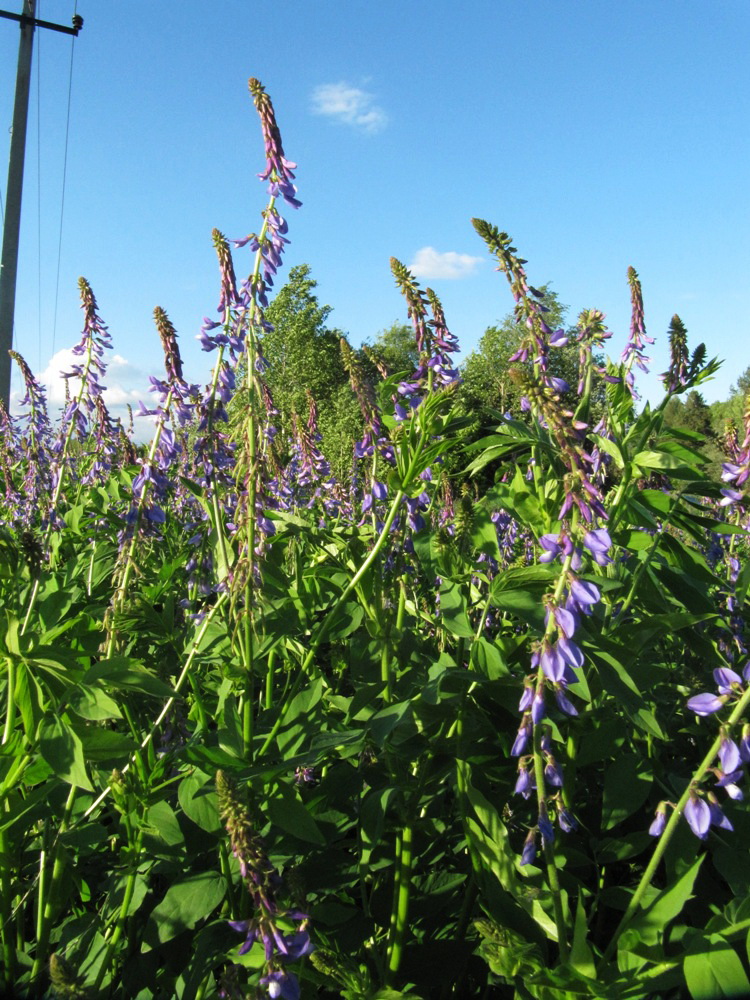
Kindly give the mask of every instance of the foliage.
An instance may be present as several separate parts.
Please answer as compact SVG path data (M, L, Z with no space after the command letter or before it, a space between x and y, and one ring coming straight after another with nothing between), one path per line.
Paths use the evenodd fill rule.
M299 206L270 98L255 79L249 84L264 134L269 198L258 233L243 242L255 254L247 281L237 285L229 241L215 231L221 290L220 315L201 332L214 366L204 389L184 381L175 331L163 309L154 315L165 354L165 376L153 379L153 440L139 456L100 395L110 342L91 289L81 280L85 325L69 380L70 402L57 427L47 419L44 393L19 355L27 394L18 417L0 412L4 493L0 539L0 934L3 986L15 996L203 998L338 996L348 1000L498 996L523 999L728 997L749 991L750 819L740 791L750 751L747 651L747 482L750 477L750 418L727 440L721 483L707 475L700 433L668 422L671 400L698 389L718 366L676 340L663 402L636 410L636 369L644 366L646 336L637 273L629 274L634 323L621 361L602 364L603 316L591 309L564 338L545 321L545 292L532 286L508 235L478 219L473 226L511 285L518 338L508 364L528 419L496 414L488 435L466 448L473 418L465 413L451 356L457 348L436 295L391 261L415 336L415 370L372 382L362 358L342 343L351 389L343 385L309 272L296 271L297 301L276 309L276 322L301 314L333 367L312 369L322 401L302 393L302 324L274 343L268 294L287 241L281 205ZM361 415L352 471L338 479L320 446L320 428L342 420L353 392ZM564 389L552 362L574 335L580 366L575 390ZM600 416L592 387L596 373L607 405ZM469 485L455 485L443 472L463 468Z

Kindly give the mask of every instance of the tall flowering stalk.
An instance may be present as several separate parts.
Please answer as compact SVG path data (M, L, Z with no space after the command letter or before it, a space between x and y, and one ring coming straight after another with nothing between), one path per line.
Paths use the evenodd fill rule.
M52 474L50 458L52 439L52 430L48 415L45 389L35 378L23 357L17 351L9 351L10 355L19 367L24 383L25 393L21 401L22 411L18 419L17 428L19 447L29 456L22 488L23 500L18 511L19 519L26 528L38 520L45 527L51 504L50 499Z
M625 372L625 382L634 400L638 399L639 395L635 387L635 376L633 370L634 366L647 374L650 358L644 354L645 345L651 345L655 340L646 334L641 284L637 271L632 266L628 268L627 277L631 292L631 316L630 337L623 351L621 359Z
M250 897L252 912L249 918L229 921L229 926L245 937L238 954L246 954L257 941L263 947L265 962L260 985L265 987L268 997L286 1000L299 1000L300 990L296 975L288 970L288 966L309 954L313 948L308 928L309 916L297 910L280 908L277 897L282 880L269 860L262 840L256 831L248 809L240 797L235 784L227 774L221 770L216 773L216 786L219 811L229 836L232 853L239 863L241 879ZM244 993L236 993L225 985L224 997L244 997Z
M132 494L123 529L119 533L119 550L115 578L115 590L105 622L108 634L106 646L108 655L112 655L117 646L116 615L124 606L131 578L135 570L137 545L147 536L158 535L167 517L166 509L170 485L168 474L179 458L179 444L176 431L189 416L196 388L185 382L174 328L165 311L158 306L154 312L155 323L164 349L166 379L151 378L151 390L157 398L157 404L150 409L141 404L141 414L155 418L155 426L153 436L146 456L139 460L140 468L132 483Z

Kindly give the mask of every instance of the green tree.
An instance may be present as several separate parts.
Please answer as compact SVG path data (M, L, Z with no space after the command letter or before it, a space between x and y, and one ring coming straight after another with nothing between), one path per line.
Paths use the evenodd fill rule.
M479 343L477 350L468 355L461 368L462 382L460 396L468 412L475 412L483 419L489 418L489 410L509 412L517 417L521 415L520 402L521 393L512 379L510 359L517 349L526 329L517 323L513 313L509 313L498 325L487 328ZM566 380L570 386L570 398L566 400L575 408L575 393L578 377L578 350L574 345L553 350L550 355L550 373ZM544 303L548 309L545 320L552 329L563 327L568 307L561 303L557 294L546 285L541 289L544 293Z
M391 373L412 372L417 366L419 357L412 325L396 321L388 327L379 332L372 345L366 345L368 355L376 359L386 366Z
M286 435L290 434L293 412L305 420L308 408L305 390L309 389L322 413L348 380L342 363L339 343L342 335L340 331L328 328L326 323L332 307L320 304L315 293L317 283L311 276L309 265L304 264L291 268L287 282L279 291L265 313L273 328L263 335L262 345L268 368L265 377L276 407L279 411L279 430Z

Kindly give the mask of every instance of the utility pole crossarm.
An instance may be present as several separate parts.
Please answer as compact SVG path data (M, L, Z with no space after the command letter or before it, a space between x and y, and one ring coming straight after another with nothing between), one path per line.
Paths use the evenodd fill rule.
M17 14L5 11L0 11L0 17L16 21L22 25L31 23L35 26L42 27L77 36L83 25L83 19L78 15L74 15L73 19L73 26L69 27L44 20L33 18L23 14Z

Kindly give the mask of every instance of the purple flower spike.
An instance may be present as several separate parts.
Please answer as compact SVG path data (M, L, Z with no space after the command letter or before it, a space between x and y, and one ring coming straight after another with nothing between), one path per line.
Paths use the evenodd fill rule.
M711 811L708 804L701 798L692 794L684 810L684 815L694 834L701 839L706 839L711 822Z
M723 706L727 696L718 697L709 693L702 693L690 699L687 704L688 708L696 714L704 717L719 711Z

